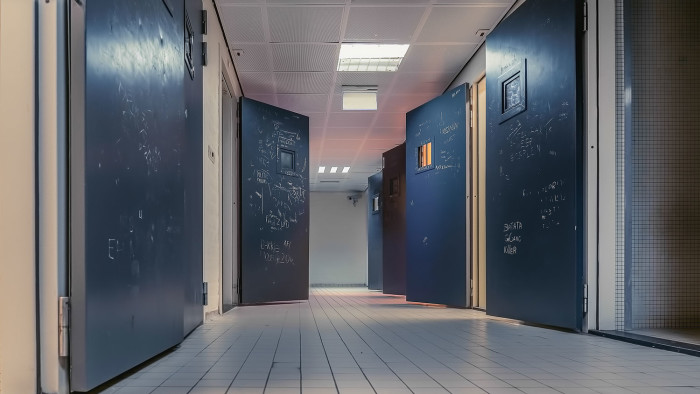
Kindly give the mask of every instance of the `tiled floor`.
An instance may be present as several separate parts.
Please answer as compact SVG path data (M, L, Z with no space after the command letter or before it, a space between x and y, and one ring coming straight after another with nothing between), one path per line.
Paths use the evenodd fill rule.
M187 338L177 350L105 390L110 393L173 393L343 393L522 393L700 393L700 358L639 346L604 338L519 325L489 318L477 311L408 304L402 298L360 289L313 289L309 302L238 307L199 328Z

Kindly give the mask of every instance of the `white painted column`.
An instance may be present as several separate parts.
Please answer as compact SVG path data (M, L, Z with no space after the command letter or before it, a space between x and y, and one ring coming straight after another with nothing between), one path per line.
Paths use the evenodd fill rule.
M32 393L37 391L37 343L36 296L35 187L35 40L35 17L36 1L22 0L0 0L0 264L0 309L3 317L0 326L0 394Z

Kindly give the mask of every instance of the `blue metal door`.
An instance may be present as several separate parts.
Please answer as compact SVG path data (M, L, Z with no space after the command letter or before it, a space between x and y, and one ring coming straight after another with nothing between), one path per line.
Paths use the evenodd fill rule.
M187 257L185 200L188 141L186 131L184 83L184 3L180 0L94 0L85 2L70 2L71 46L70 180L71 184L70 272L71 306L71 384L74 391L87 391L179 343L183 337L185 279L183 273Z
M383 153L383 167L382 186L383 204L381 208L382 222L382 289L384 294L406 295L406 173L405 169L406 147L405 143Z
M308 299L309 273L309 160L308 117L250 99L242 98L240 115L241 129L241 194L240 198L241 270L241 301L246 304L279 301Z
M383 286L383 277L382 224L382 207L383 203L382 188L382 171L369 177L368 178L368 210L367 214L368 254L368 288L372 290L381 290Z
M581 330L584 300L582 193L583 150L582 107L582 66L581 45L583 4L579 1L528 0L497 26L486 40L486 64L487 133L486 148L487 313L537 323Z
M406 219L407 267L406 300L460 306L467 306L467 247L466 185L467 177L466 157L467 113L467 85L461 85L408 113L406 119Z

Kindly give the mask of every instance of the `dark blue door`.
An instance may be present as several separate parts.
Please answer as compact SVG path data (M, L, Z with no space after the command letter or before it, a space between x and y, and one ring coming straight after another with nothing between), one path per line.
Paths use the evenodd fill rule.
M466 215L466 193L467 170L466 164L467 102L467 85L461 85L408 113L406 119L406 219L407 267L406 300L460 306L467 306Z
M70 132L71 166L71 274L71 323L70 338L71 388L76 391L87 391L174 346L182 340L185 303L184 267L188 258L185 200L188 143L185 110L184 4L182 0L95 0L80 3L71 1L71 127Z
M367 223L368 243L368 288L372 290L381 290L383 282L382 243L382 207L383 199L381 191L382 187L382 171L369 177L368 178L368 219Z
M382 289L385 294L405 295L406 287L406 173L405 168L406 144L404 143L383 153L383 160L382 193L383 199L381 208L382 216Z
M489 314L578 330L582 329L583 307L583 240L582 136L581 19L582 3L578 1L528 0L496 28L487 38L486 64L487 131L486 152L487 310Z
M241 101L241 194L240 198L241 238L241 301L246 304L279 301L308 299L309 274L309 156L308 117L243 97Z

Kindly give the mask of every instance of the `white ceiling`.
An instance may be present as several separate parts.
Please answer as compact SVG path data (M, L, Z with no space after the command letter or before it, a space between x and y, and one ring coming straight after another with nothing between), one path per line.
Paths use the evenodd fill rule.
M441 94L460 71L484 39L475 34L478 29L491 29L507 12L515 0L215 0L245 96L309 116L310 120L310 182L312 191L361 191L367 188L367 178L381 169L382 153L405 141L405 113ZM411 44L398 72L336 72L340 44L357 42ZM378 85L378 111L342 111L341 85ZM319 165L327 166L352 166L349 174L317 174ZM243 50L242 56L235 56L234 50Z

